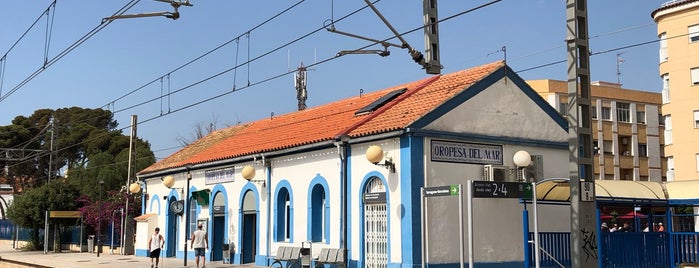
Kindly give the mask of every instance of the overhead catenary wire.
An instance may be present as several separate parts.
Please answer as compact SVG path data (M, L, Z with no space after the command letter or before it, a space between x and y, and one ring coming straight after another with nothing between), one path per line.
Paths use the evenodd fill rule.
M47 15L51 9L55 9L56 4L56 0L54 0L41 14L25 31L10 47L3 55L3 58L7 58L5 57L14 49L17 44L21 42L28 33L34 28L44 15Z
M207 77L188 85L182 87L176 90L172 91L169 95L175 94L225 74L267 56L308 37L325 29L326 27L322 26L303 35L274 48L253 58L250 58L246 61ZM118 110L113 111L115 114L129 110L155 101L163 96L145 100ZM337 20L339 22L367 8L369 6L365 6L345 15ZM246 88L254 84L250 82L248 75L248 83L246 84ZM245 37L249 31L247 32L236 37L236 38ZM288 71L288 72L281 74L281 76L293 73L294 72ZM231 39L224 44L228 44L237 39ZM316 63L308 66L317 65L328 60ZM217 49L225 45L221 45L216 48ZM211 54L214 50L207 52ZM374 3L381 1L382 0L378 0ZM331 57L330 59L337 58L335 57ZM200 55L197 59L202 57ZM139 88L147 86L145 85ZM238 91L235 88L234 91ZM177 67L182 68L183 66ZM256 29L259 25L255 27ZM192 63L190 62L186 64Z
M285 47L297 42L325 29L323 26L290 41L278 47L240 64L199 81L169 93L168 95L174 94L202 83L238 68L246 64L251 61L254 61L271 54ZM167 115L193 107L199 104L213 100L240 90L234 90L221 94L217 95L171 111L171 113L156 116L140 121L140 125L146 123ZM245 88L264 83L285 76L294 72L288 72L279 74L255 83L250 83L243 88ZM159 98L154 98L135 105L119 110L113 112L113 114L120 112L155 101ZM91 140L86 140L54 150L54 152L60 152L88 142ZM365 6L349 13L338 20L338 22L353 15L368 7ZM338 57L336 56L314 64L315 65L329 61ZM128 129L131 125L116 129L122 131ZM12 166L23 164L25 162L19 162ZM150 84L160 79L154 79ZM101 136L92 138L95 139L100 138ZM105 105L113 105L110 101L110 103ZM376 0L375 3L380 1L382 0ZM241 37L245 34L238 36Z
M142 121L141 124L153 121L161 117L193 107L198 105L224 96L243 89L255 86L293 73L292 71L278 74L256 82L251 82L246 86L240 89L235 88L231 91L222 93L172 110L171 113L155 116ZM214 78L258 59L266 56L274 52L309 36L325 28L321 27L280 46L243 63L237 64L233 67L213 75L204 79L171 92L170 94L175 94L181 91L192 87ZM457 17L472 11L488 5L488 4L453 15L437 22L442 22ZM317 62L308 66L309 67L322 64L338 58L340 56L334 56ZM114 113L120 112L157 100L157 98L155 99L146 101L115 112ZM627 46L613 50L605 51L605 53L622 49L646 44L651 42L643 42L645 43ZM345 16L338 20L339 21L365 8L367 7L365 6ZM421 26L404 33L405 34L420 30L426 26ZM560 62L555 62L545 65L541 65L533 68L540 68L558 63ZM377 44L377 43L371 44L359 49L362 49ZM67 149L78 144L63 148L59 150ZM384 40L389 40L396 37L391 37ZM602 54L602 52L593 54L593 55ZM130 126L120 129L123 130ZM532 68L524 70L525 72ZM233 39L230 41L234 41L237 39ZM491 3L499 2L500 0Z
M253 27L245 33L240 35L233 39L220 45L213 49L199 56L176 68L164 75L151 81L140 87L102 106L102 108L109 107L114 110L115 109L115 103L119 100L144 88L153 83L163 79L163 78L167 77L167 82L168 94L163 95L168 98L168 108L169 106L169 100L172 92L170 92L170 74L179 70L210 54L234 41L238 42L240 37L247 35L252 31L259 28L285 13L304 2L306 0L301 0L257 25ZM59 149L57 151L68 149L89 141L83 141L83 142ZM122 13L124 12L134 5L131 5L114 14ZM127 126L118 130L124 130L131 126ZM167 114L171 112L169 107ZM163 110L161 104L161 115ZM114 111L112 115L117 114ZM102 22L107 24L110 22ZM17 165L22 163L20 161Z
M51 40L52 31L53 27L53 23L55 16L55 8L53 8L51 12L47 12L47 18L45 32L44 53L44 65L46 65L48 61L48 57Z
M0 97L0 103L6 99L15 92L21 88L32 80L52 65L62 58L67 55L75 49L100 31L104 28L111 23L111 21L103 22L91 30L76 41L70 45L51 59L45 60L44 64L14 87L8 92ZM122 14L141 0L133 0L128 3L118 11L114 14L117 15Z
M636 43L622 46L604 50L597 52L591 52L589 56L595 56L609 53L627 49L646 45L651 44L658 43L662 40L660 39L656 40L653 40ZM566 62L568 60L560 60L540 65L519 70L516 72L520 73L550 66ZM666 38L665 40L683 37L686 37L690 34L682 34Z
M244 33L237 36L221 44L175 68L169 71L165 74L148 82L145 84L117 98L100 107L104 107L127 97L152 84L156 82L163 77L167 75L167 76L180 70L194 63L211 54L228 45L233 42L239 43L239 39L245 36L251 32L261 27L282 15L296 7L306 0L301 0L290 6L251 28ZM236 59L237 57L237 50L236 52Z

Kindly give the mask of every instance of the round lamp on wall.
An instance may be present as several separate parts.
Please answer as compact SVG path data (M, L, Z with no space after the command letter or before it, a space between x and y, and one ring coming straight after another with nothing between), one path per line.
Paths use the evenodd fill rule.
M135 182L129 185L129 191L133 194L139 193L141 190L141 184L139 182Z
M162 181L163 185L168 188L172 188L174 186L175 182L175 180L173 176L171 175L167 175L169 176L164 177Z
M254 179L255 175L256 172L254 167L250 165L246 165L248 166L243 167L241 173L244 179L248 180L247 181L255 183L263 187L266 187L266 181L264 180L256 180Z
M376 145L371 145L366 151L365 155L368 161L374 164L378 163L382 160L384 155L383 151L381 147Z
M395 165L393 162L391 157L387 157L386 161L383 162L385 163L380 163L384 157L384 152L381 147L376 145L372 145L366 150L365 155L368 161L376 165L386 167L391 173L395 173Z
M248 180L248 181L252 180L255 176L255 170L252 166L248 165L244 167L241 172L244 179Z
M517 167L526 167L530 165L531 163L531 156L527 151L521 150L519 151L518 151L514 154L513 159L514 162Z

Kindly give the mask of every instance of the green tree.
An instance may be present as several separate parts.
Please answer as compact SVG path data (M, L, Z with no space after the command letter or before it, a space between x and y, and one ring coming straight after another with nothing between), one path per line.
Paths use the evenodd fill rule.
M70 211L77 210L78 204L79 191L72 185L57 180L39 187L26 190L20 195L16 196L12 204L8 209L7 215L10 220L18 226L31 229L31 245L36 249L40 249L43 243L40 239L38 230L44 228L45 211ZM59 224L65 224L65 222L56 222Z
M9 174L5 174L12 184L23 190L8 211L8 216L16 225L33 229L32 244L38 248L42 241L38 240L38 230L43 228L45 211L50 210L75 210L84 206L93 207L99 199L100 180L104 182L101 186L106 198L105 208L116 210L125 204L127 198L135 197L126 194L126 188L128 173L130 137L123 134L110 111L99 109L89 109L73 107L55 110L47 109L36 110L31 116L16 116L11 125L0 127L0 148L27 149L42 152L21 161L1 163L9 166ZM133 162L133 172L143 169L155 162L155 157L147 141L136 138L136 157ZM140 200L131 201L130 214L137 216ZM95 217L89 208L86 217ZM59 177L60 171L65 172L65 176ZM48 178L52 178L51 182L47 184ZM77 200L89 201L82 203Z
M49 178L57 179L61 170L69 173L69 182L79 188L82 193L88 194L92 198L96 197L99 179L105 180L104 190L120 190L122 185L126 185L130 137L123 134L111 112L107 110L72 107L54 110L48 109L37 110L30 116L16 116L11 125L0 128L0 148L19 148L43 151L39 156L12 163L7 163L10 168L7 176L12 184L23 188L39 186L47 182ZM134 162L134 170L140 170L155 162L155 157L148 142L136 138L137 157ZM24 184L17 185L18 180Z

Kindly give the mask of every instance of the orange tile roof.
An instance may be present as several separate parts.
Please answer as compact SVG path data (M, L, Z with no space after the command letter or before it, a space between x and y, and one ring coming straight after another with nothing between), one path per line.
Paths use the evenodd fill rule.
M348 98L324 105L269 118L217 131L143 170L138 174L146 174L173 168L182 167L186 164L197 164L280 150L325 141L334 141L339 135L347 134L354 138L403 129L426 114L495 71L505 66L504 62L500 61L481 66L440 76L435 76L354 97ZM388 93L406 87L406 92L387 103L372 113L355 116L355 112L380 98Z

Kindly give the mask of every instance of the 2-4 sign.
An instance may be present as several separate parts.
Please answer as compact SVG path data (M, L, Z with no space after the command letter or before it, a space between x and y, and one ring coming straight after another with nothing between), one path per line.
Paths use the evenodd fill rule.
M532 199L532 186L530 183L510 182L475 181L472 181L473 191L473 197L478 198L519 198Z

